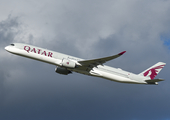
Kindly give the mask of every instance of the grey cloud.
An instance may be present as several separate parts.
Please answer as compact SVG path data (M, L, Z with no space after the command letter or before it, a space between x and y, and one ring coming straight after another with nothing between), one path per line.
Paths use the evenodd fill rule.
M129 119L146 120L154 119L155 120L170 118L169 113L170 109L169 102L170 98L169 93L169 57L169 51L160 39L160 35L169 34L169 1L153 0L146 1L120 0L108 1L87 0L83 1L71 0L45 1L29 1L25 2L17 1L11 1L15 7L11 7L6 4L7 8L13 11L11 16L7 16L0 23L0 42L1 51L7 45L13 42L21 42L28 43L79 57L88 58L96 58L111 55L125 50L128 52L121 57L107 63L108 65L121 68L135 73L139 73L159 61L168 63L158 76L166 79L157 86L132 85L113 82L98 78L82 75L75 73L71 75L65 76L60 75L54 72L54 66L20 57L6 52L1 54L0 72L1 76L0 87L0 93L1 97L0 102L0 119L4 119L8 120L13 119L18 120L22 119L26 120L61 119L104 119L109 120L114 119L125 120ZM0 6L4 5L4 1Z
M0 37L1 47L3 47L6 43L6 45L13 41L15 36L17 33L18 32L17 29L19 26L18 20L17 17L12 17L9 15L7 19L3 21L0 22Z

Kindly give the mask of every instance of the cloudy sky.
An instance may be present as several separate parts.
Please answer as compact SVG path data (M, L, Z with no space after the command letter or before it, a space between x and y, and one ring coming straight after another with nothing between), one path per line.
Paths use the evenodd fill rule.
M169 65L170 61L170 0L92 0L31 0L27 1L19 0L0 0L0 74L0 119L3 120L81 120L114 120L170 120L170 78L169 73L170 69ZM126 54L114 60L110 61L105 64L114 67L119 67L123 69L137 74L156 63L160 61L168 63L157 77L166 79L158 85L142 85L126 84L114 82L100 78L91 77L75 73L67 76L61 75L54 72L55 66L11 54L5 51L4 47L14 42L19 42L26 43L45 48L82 58L87 59L103 57L113 55L126 50Z

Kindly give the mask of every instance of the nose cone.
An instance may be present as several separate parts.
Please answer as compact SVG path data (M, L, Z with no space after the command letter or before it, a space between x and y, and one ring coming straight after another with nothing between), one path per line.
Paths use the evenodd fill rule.
M10 46L6 46L5 49L7 51L11 50L10 49Z

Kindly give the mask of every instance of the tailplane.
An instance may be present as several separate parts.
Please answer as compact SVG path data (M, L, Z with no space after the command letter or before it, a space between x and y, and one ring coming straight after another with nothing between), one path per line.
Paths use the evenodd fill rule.
M150 79L148 80L146 80L144 81L148 83L146 84L156 84L157 86L158 82L163 81L165 80L163 79L151 79L153 80Z
M151 67L144 71L139 74L140 75L147 77L151 80L153 80L156 76L162 69L166 64L167 63L159 62L157 63ZM148 80L148 82L149 82L149 81ZM158 82L158 81L157 80L157 82Z

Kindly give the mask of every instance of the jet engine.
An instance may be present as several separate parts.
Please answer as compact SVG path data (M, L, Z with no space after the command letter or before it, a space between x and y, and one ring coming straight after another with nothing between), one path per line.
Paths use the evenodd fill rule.
M55 72L60 74L67 75L73 72L70 72L72 71L65 69L67 68L57 67L55 68Z
M76 67L76 63L68 59L63 59L61 64L62 64L63 67L71 68L75 68Z

